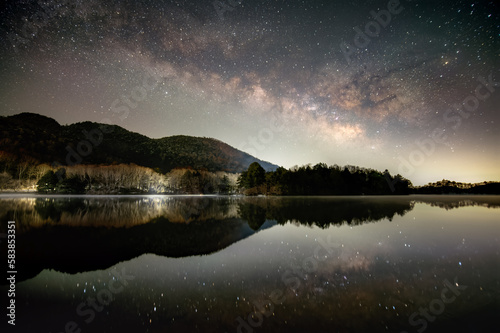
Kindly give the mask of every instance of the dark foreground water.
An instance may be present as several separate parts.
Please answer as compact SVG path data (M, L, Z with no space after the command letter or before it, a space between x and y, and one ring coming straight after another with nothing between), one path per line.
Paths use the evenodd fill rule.
M10 289L5 278L1 281L2 317L1 327L13 332L384 332L498 332L500 307L500 196L453 196L248 198L193 196L69 197L4 197L0 198L1 270L7 272L7 245L8 221L16 221L15 297L7 297ZM15 299L15 326L8 325L7 306Z

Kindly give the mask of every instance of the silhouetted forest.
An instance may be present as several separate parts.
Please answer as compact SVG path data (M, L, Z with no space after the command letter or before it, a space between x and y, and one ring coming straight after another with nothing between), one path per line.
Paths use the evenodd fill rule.
M242 172L238 179L238 186L244 195L395 195L418 194L500 194L500 182L484 182L476 184L460 183L445 180L418 187L413 186L411 181L398 174L394 176L386 170L382 172L375 170L352 166L341 167L336 165L330 166L320 163L313 166L309 165L287 169L280 167L275 171L266 172L257 162L253 162L246 171Z
M430 183L424 186L416 187L413 189L412 193L417 194L500 194L500 182L483 182L474 184L468 183L464 183L447 180L444 180L433 183Z
M248 170L243 172L238 179L238 185L245 195L257 195L261 194L276 195L374 195L407 194L411 193L412 183L400 175L392 176L386 169L384 172L352 166L341 167L336 165L328 166L322 162L311 167L310 165L287 169L280 167L275 171L267 172L255 161L249 166Z

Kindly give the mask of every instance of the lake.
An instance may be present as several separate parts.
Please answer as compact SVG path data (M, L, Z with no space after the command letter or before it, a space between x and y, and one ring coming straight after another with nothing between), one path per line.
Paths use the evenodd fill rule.
M7 259L8 221L15 221L16 239L15 294L16 332L382 332L497 332L500 305L500 196L278 197L172 196L73 196L1 195L0 202L2 261ZM8 295L9 285L2 278L1 295ZM12 328L3 314L2 326Z

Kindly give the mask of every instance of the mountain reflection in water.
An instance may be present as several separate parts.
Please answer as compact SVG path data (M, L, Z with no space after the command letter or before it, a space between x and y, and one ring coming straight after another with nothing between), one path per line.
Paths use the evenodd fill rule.
M263 318L262 326L250 327L254 332L326 332L399 331L415 332L424 326L410 323L409 316L439 298L446 280L466 286L466 290L433 321L427 321L426 333L451 328L457 332L467 332L472 322L473 331L488 332L499 306L499 244L498 229L500 196L305 197L139 196L104 197L34 197L22 198L0 197L0 221L16 220L16 253L19 308L30 319L20 325L26 330L63 331L65 323L73 319L88 331L161 332L237 332L240 317L245 319L276 290L282 291L283 304L274 304L273 315ZM79 303L102 290L114 272L124 270L135 277L104 313L97 313L91 328L74 312ZM339 253L328 255L328 260L317 264L309 274L304 268L317 249L319 242L331 242L341 246ZM6 233L6 225L2 223L0 233ZM7 287L0 283L1 293Z
M170 257L178 257L213 253L255 233L268 221L266 227L276 224L295 223L319 226L323 228L333 225L351 224L355 225L385 219L392 219L396 214L403 215L413 207L413 202L407 198L400 200L377 198L368 199L340 198L333 200L326 198L254 198L186 196L170 197L53 197L0 200L4 212L3 220L16 220L19 246L17 253L18 264L24 267L21 271L22 278L31 277L48 268L71 273L105 268L148 252Z
M122 261L131 259L145 253L152 253L169 257L180 257L213 253L253 234L261 228L288 223L326 228L332 225L359 225L386 219L390 221L397 215L402 216L413 209L416 200L448 209L465 206L484 205L491 207L500 207L498 203L483 197L464 198L459 196L447 197L425 196L407 197L267 197L187 196L113 196L77 197L40 197L0 200L3 215L1 221L16 220L18 244L17 256L18 264L25 268L21 270L22 279L31 277L48 268L71 273L105 268Z

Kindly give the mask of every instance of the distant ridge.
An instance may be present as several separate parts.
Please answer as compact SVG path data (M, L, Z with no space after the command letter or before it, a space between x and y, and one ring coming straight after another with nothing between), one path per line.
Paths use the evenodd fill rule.
M251 163L257 162L267 171L274 171L278 166L268 162L260 160L217 139L196 137L182 135L153 139L140 134L129 131L117 125L109 125L90 122L82 122L69 125L61 125L52 118L32 113L22 113L12 116L0 117L0 150L21 159L34 159L40 163L68 165L83 164L108 164L131 163L155 169L162 172L167 172L176 168L188 168L211 171L241 172L247 169Z

